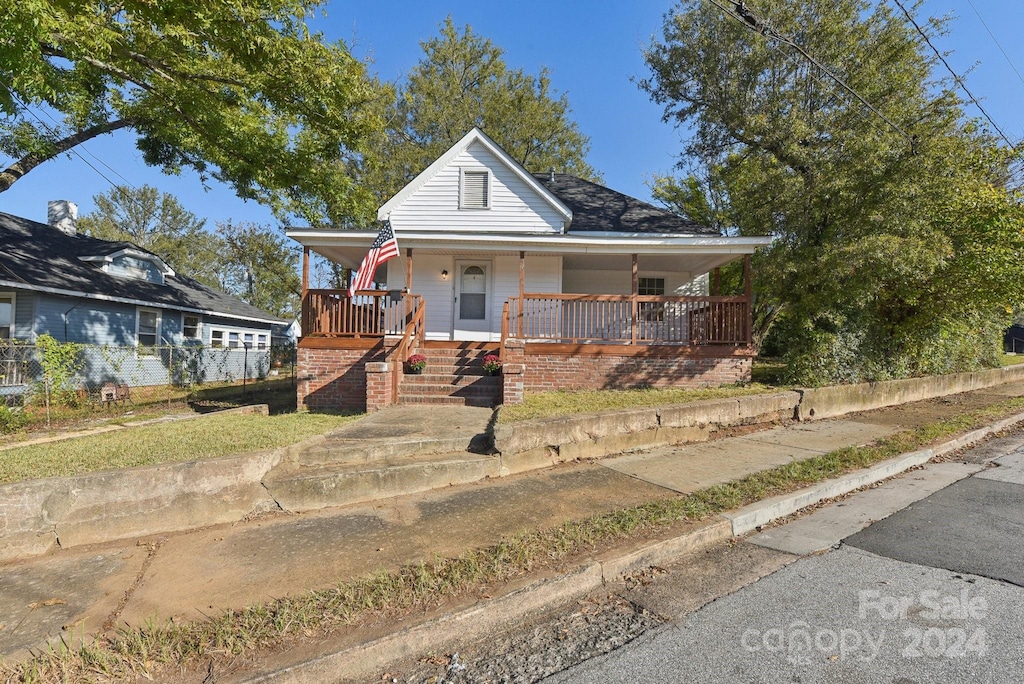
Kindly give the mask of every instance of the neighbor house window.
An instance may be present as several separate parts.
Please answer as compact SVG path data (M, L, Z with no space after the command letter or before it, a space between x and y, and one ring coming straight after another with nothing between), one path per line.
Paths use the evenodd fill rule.
M152 354L159 341L160 331L161 316L159 311L154 309L140 308L137 311L137 343L140 353L147 353Z
M490 207L489 171L467 171L463 170L461 178L461 208L485 209Z
M15 295L12 293L0 293L0 339L8 340L12 338L14 325L15 303Z
M223 328L210 328L211 347L216 347L240 350L244 348L251 349L267 349L268 337L267 333L259 334L242 330L234 330Z
M197 315L183 314L182 334L184 339L188 341L197 341L201 339L200 317Z
M665 293L665 278L640 277L638 280L638 295L663 296Z

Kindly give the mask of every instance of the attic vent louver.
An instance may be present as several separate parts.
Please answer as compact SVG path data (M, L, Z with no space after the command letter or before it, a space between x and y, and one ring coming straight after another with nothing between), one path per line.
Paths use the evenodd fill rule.
M489 208L489 175L487 171L463 171L462 208Z

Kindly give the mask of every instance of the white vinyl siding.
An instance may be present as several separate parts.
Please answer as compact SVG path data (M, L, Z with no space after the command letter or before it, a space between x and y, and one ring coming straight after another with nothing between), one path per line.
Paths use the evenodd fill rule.
M401 205L393 209L390 218L401 241L401 230L419 230L449 233L561 233L564 217L520 178L481 145L475 143L420 187ZM463 177L475 173L487 173L488 211L461 211Z
M462 257L435 255L416 255L414 261L412 292L422 295L426 303L425 333L428 340L452 340L454 295L457 279L454 262ZM488 303L493 313L490 318L492 340L500 339L501 316L505 302L511 297L519 297L519 256L498 256L491 260L492 275ZM525 291L531 293L556 293L561 291L561 256L527 256L525 262ZM394 259L388 262L388 279L396 283L404 282L404 260ZM446 281L440 274L443 270L450 272ZM472 260L472 255L465 255L467 260Z
M566 269L563 273L563 292L582 294L609 294L630 295L632 288L632 274L627 270ZM694 278L692 272L648 272L640 271L639 280L664 280L664 294L678 296L698 296L707 295L707 275Z

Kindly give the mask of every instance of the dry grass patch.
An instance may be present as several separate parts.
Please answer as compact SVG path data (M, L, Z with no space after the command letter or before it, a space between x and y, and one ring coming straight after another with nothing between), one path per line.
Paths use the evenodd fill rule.
M211 416L182 421L132 427L118 431L42 444L11 448L0 452L0 484L46 477L75 475L97 471L193 460L245 453L289 445L328 431L354 420L356 416L293 413L273 416L253 415L237 415Z

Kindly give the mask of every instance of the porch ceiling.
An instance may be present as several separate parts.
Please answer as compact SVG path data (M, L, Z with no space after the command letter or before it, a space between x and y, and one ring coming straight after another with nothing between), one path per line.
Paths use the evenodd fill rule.
M696 236L659 236L655 239L626 235L583 236L570 234L556 235L491 234L481 235L445 235L412 232L397 235L401 249L413 249L414 261L417 254L446 255L503 256L518 255L521 250L530 256L563 256L565 269L613 270L630 267L632 253L637 253L640 266L646 270L683 271L702 273L751 253L758 247L769 244L769 238L743 238ZM357 268L376 236L376 232L297 229L286 234L318 254L349 268Z

